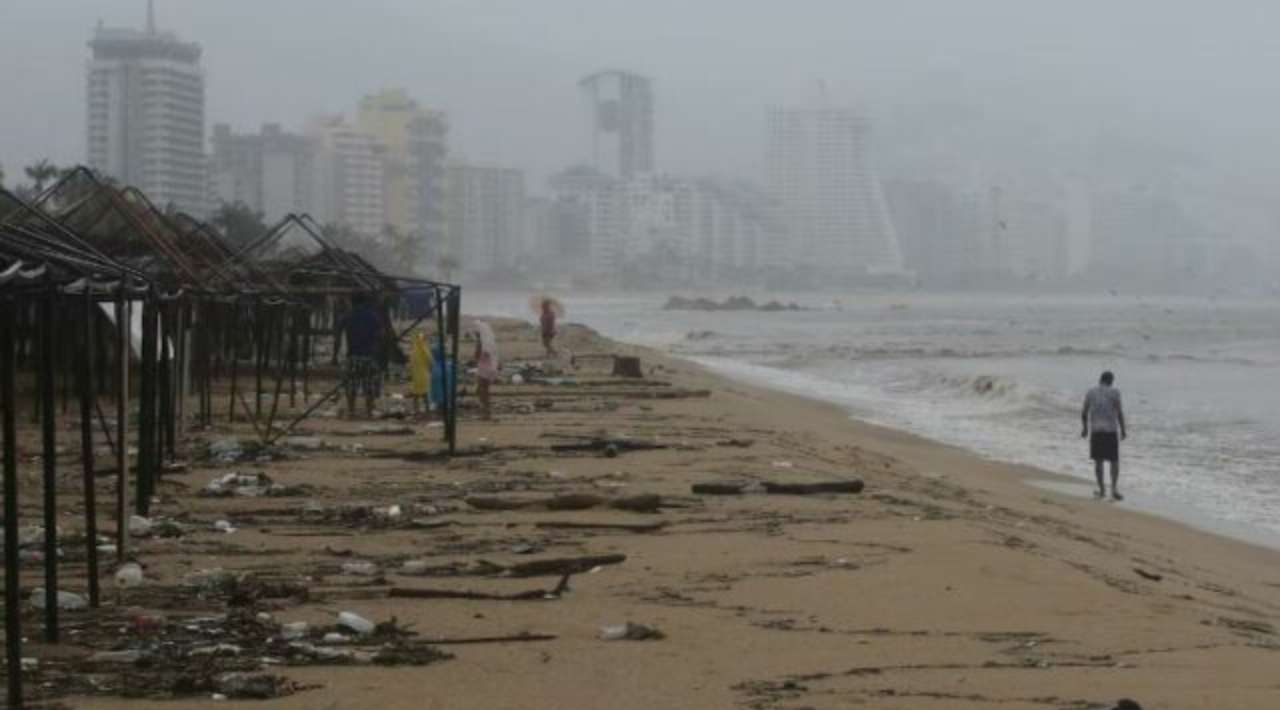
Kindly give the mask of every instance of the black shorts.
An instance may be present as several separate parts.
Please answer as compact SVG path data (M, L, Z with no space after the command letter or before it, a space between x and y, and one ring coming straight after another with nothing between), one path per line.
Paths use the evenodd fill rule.
M1119 438L1116 432L1093 432L1090 438L1090 458L1095 461L1104 461L1119 462Z

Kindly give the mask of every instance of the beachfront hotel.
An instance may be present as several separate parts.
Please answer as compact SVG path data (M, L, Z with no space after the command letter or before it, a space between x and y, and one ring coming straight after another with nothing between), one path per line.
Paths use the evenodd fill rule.
M205 78L200 63L201 49L198 44L181 41L174 33L157 31L150 7L145 31L104 27L100 22L89 44L93 55L87 67L87 164L102 174L144 191L163 209L171 205L195 216L203 216L206 210L205 103Z
M771 106L767 111L766 188L790 239L785 250L793 263L825 272L898 273L903 269L902 255L881 187L868 155L869 122L855 109L823 104L810 107Z

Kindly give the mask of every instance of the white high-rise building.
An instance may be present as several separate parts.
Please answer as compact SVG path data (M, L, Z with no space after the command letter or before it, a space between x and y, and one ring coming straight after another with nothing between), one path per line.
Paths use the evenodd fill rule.
M143 190L160 209L172 206L196 216L204 216L206 210L205 103L205 77L200 65L201 49L198 44L180 41L174 33L156 31L153 14L149 12L145 31L98 26L89 44L93 54L87 68L87 164L102 174Z
M449 254L459 259L462 268L469 273L480 274L508 270L515 266L522 246L525 223L524 211L526 200L525 177L520 169L455 162L446 167L446 188L447 238Z
M235 134L226 123L214 126L211 142L211 181L215 205L240 203L261 214L268 223L275 223L289 213L303 214L313 212L316 194L315 177L315 143L303 136L283 131L278 124L265 124L259 134Z
M867 273L901 273L904 262L878 177L870 164L867 141L869 129L867 120L854 109L826 105L812 108L770 107L767 117L766 183L770 198L777 207L779 220L790 236L788 261L828 273L851 271Z
M373 237L381 235L387 223L385 209L385 146L373 136L348 124L340 115L315 120L307 132L316 141L318 197L315 205L317 216L322 222L345 225L362 234Z

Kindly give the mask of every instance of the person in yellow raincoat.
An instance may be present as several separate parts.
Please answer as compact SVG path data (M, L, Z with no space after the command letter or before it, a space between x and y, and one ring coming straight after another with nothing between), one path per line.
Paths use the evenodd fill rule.
M414 334L410 359L412 408L415 418L423 413L428 417L430 416L430 383L433 360L427 343L426 335L420 331Z

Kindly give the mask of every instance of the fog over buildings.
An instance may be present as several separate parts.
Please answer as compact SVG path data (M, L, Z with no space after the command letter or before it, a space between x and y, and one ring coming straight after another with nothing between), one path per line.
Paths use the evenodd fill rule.
M1220 8L1192 2L1030 3L1007 0L868 2L809 0L794 3L567 0L420 3L409 0L158 1L151 20L144 0L19 1L0 9L1 164L9 187L24 181L23 168L45 157L62 167L83 163L185 211L208 217L224 205L241 204L271 221L297 211L378 240L419 242L411 268L427 275L452 270L477 283L649 287L757 284L772 287L1034 288L1265 292L1277 287L1280 169L1280 101L1266 73L1280 54L1280 8L1265 2L1235 2Z

